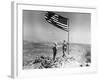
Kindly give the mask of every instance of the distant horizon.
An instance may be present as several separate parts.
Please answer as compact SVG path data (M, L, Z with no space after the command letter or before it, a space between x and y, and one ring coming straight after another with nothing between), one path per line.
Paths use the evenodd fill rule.
M24 43L25 41L31 43L53 43L55 42L45 41L36 41L38 42L34 41L23 40ZM81 44L86 45L84 44L88 45L92 45L88 43L79 43L73 42L69 42L69 44ZM59 41L56 43L63 43L63 41Z

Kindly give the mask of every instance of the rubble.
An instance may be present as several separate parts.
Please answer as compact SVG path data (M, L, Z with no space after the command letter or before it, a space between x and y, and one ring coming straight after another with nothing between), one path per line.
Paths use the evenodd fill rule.
M71 64L75 63L75 61L74 57L70 56L60 57L56 57L55 61L52 61L54 60L50 57L46 56L47 57L43 56L37 56L34 60L28 61L27 64L24 65L28 67L23 67L26 68L38 69L42 69L46 68L44 69L49 68L61 68L65 66L67 64Z

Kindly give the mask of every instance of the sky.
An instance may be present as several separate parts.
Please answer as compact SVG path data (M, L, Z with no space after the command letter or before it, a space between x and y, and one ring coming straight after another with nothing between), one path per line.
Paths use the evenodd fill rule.
M45 20L44 16L46 12L44 11L38 11L28 10L24 10L23 13L23 32L24 40L30 41L33 42L59 42L65 40L67 41L68 39L68 32L65 31L54 26L50 24ZM81 13L65 12L54 12L64 17L69 18L69 29L70 27L69 35L69 39L70 43L77 43L90 44L91 42L91 34L90 36L91 32L90 34L91 30L90 32L91 28L91 14L87 13Z

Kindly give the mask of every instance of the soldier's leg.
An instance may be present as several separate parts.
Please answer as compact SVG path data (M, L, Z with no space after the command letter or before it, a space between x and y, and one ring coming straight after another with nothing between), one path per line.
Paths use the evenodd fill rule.
M63 56L62 57L66 56L65 55L65 50L63 50Z
M53 55L53 59L55 62L56 53L54 53Z

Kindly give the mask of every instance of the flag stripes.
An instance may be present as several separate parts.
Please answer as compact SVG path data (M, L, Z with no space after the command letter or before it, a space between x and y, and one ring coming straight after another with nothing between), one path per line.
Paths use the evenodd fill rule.
M68 22L68 18L63 17L59 15L52 12L48 12L47 14L46 12L45 18L48 22L57 27L66 31L69 31Z

